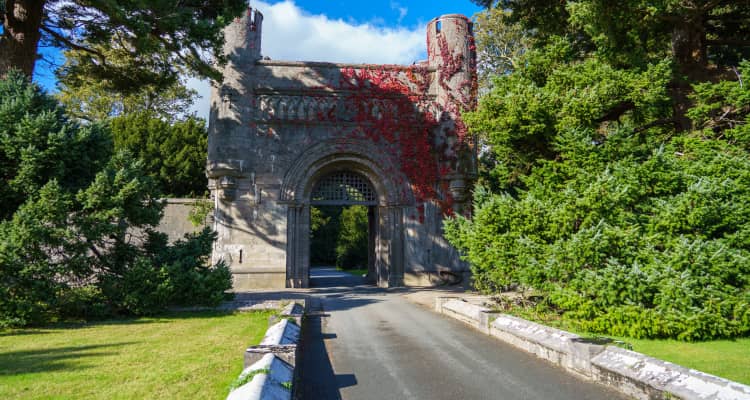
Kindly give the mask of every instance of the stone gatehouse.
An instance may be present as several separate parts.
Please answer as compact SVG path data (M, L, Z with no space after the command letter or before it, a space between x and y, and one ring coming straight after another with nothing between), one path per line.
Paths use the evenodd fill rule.
M407 66L277 61L261 57L262 13L248 8L247 13L227 27L225 50L230 59L224 70L225 81L212 91L207 173L216 208L214 222L218 237L213 256L215 261L222 259L232 268L235 289L297 287L308 287L310 258L310 206L327 204L368 206L369 226L368 277L380 286L433 285L465 275L468 269L442 235L442 222L446 215L469 212L467 189L476 174L476 145L460 118L460 111L475 108L476 90L476 61L471 22L464 15L445 15L432 20L427 27L428 60Z

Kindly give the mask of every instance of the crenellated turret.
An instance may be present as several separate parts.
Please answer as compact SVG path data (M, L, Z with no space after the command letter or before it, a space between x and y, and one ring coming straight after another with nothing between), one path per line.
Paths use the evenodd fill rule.
M263 15L258 11L248 7L246 11L242 16L237 18L225 28L225 42L223 50L225 55L229 57L231 62L236 63L237 66L241 66L246 63L251 63L261 58L261 42Z
M228 59L223 71L223 80L219 86L212 86L211 107L209 119L208 158L213 161L208 163L206 172L209 179L209 187L218 199L224 201L234 201L242 179L247 179L247 172L242 169L243 157L226 144L230 137L247 135L242 122L246 120L245 110L252 108L254 99L247 71L252 68L261 57L261 46L263 14L249 7L246 11L224 29L225 43L223 49L224 54Z
M448 14L436 18L429 22L427 28L428 62L437 69L438 89L438 100L450 113L475 108L477 82L476 77L476 52L473 35L473 24L466 16L459 14Z
M455 212L468 213L470 197L468 191L469 184L476 176L476 145L461 118L461 112L474 109L476 105L477 84L476 65L476 54L471 21L465 16L458 14L451 14L438 17L429 22L427 28L428 64L436 69L437 91L437 102L442 110L440 120L442 133L437 136L438 146L445 144L447 148L440 158L445 173L442 178L448 183L450 201Z

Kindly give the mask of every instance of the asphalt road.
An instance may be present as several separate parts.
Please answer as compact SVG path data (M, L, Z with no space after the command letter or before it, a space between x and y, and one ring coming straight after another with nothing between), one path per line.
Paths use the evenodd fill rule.
M303 400L326 399L426 399L430 400L493 399L511 400L522 399L625 399L621 395L598 385L581 380L560 369L444 316L439 315L404 299L397 290L385 290L364 285L360 279L329 269L312 269L312 311L303 340L303 350L301 386Z

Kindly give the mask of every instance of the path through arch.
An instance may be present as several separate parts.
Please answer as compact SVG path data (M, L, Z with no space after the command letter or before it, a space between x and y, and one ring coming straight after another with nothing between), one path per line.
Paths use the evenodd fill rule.
M338 170L323 176L314 184L310 199L311 212L310 231L310 269L319 271L326 267L336 266L346 270L356 270L358 275L364 270L364 281L368 283L387 281L387 277L381 277L375 263L375 248L377 228L377 192L367 178L358 173L347 170ZM362 284L362 279L311 279L310 286L351 285ZM330 270L326 269L323 276L331 275Z

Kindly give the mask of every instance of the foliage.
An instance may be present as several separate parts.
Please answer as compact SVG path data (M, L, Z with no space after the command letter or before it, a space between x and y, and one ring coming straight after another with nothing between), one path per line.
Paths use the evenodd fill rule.
M510 13L500 8L490 8L474 15L474 33L476 40L477 59L479 84L481 88L491 88L493 76L508 74L516 69L516 64L528 48L528 40L525 32L520 25L509 21Z
M326 265L334 264L338 267L344 269L354 269L367 266L368 256L368 208L364 206L317 206L311 208L311 262Z
M134 113L148 112L159 118L174 121L186 113L193 103L197 91L187 88L181 81L175 81L163 87L145 82L126 91L118 90L108 81L94 76L74 74L69 71L68 67L83 63L88 55L84 51L65 51L65 65L56 71L58 80L59 92L55 95L70 115L90 121L105 120L110 117ZM108 62L124 68L130 53L119 51L115 43L107 47L101 47L98 51L106 55Z
M161 88L168 87L175 82L180 74L189 73L220 80L220 72L210 63L217 60L221 65L225 60L222 51L223 38L222 29L246 8L246 1L193 0L189 1L162 0L145 2L115 2L107 0L81 1L48 0L33 2L5 1L0 11L4 17L3 32L0 38L0 78L12 67L20 68L28 77L32 75L38 44L79 51L75 63L66 65L67 75L89 77L110 84L110 88L124 93L146 84ZM101 50L105 48L114 48L113 43L117 44L115 62L110 62L110 54Z
M0 133L3 148L4 186L9 188L3 195L5 218L0 221L0 325L21 325L52 320L81 311L83 315L101 315L109 313L149 314L171 304L189 301L215 304L223 291L231 285L226 267L205 268L213 235L207 231L170 246L166 243L166 237L153 231L161 218L163 205L156 196L156 185L144 172L144 165L125 152L117 152L110 158L111 142L105 129L95 126L80 126L69 122L62 111L52 99L22 77L14 74L0 84L0 116Z
M654 56L658 59L676 50L673 45L699 46L696 56L709 54L709 59L724 65L731 65L748 56L748 9L743 3L729 0L710 2L702 2L670 0L655 3L641 0L630 0L613 3L602 0L551 2L540 0L499 0L495 7L511 11L513 20L521 23L531 35L540 40L545 41L555 36L567 36L570 40L606 57L616 65L624 61L631 65L654 60L648 58ZM687 29L695 29L692 35L680 36Z
M340 235L341 227L340 218L343 208L338 206L312 206L311 211L311 263L319 265L335 265L336 261L336 245Z
M189 211L188 218L192 225L196 227L200 227L205 225L208 217L214 210L214 204L209 200L197 200Z
M340 218L341 225L336 247L336 266L345 269L367 266L368 258L368 208L365 206L358 206L354 205L343 209Z
M129 151L143 161L145 165L144 171L157 182L160 193L166 196L177 197L193 197L202 195L206 191L207 183L205 168L207 145L207 135L204 121L195 117L188 117L184 120L171 122L163 119L151 112L137 112L112 118L110 123L115 149Z
M159 254L158 264L164 265L172 287L169 300L169 304L192 305L202 305L217 306L224 298L224 292L231 289L231 271L222 261L211 267L210 258L213 244L216 238L216 233L206 226L202 231L186 235L186 237L163 249Z
M0 81L0 177L4 183L0 187L0 203L4 205L0 211L0 220L8 220L27 198L34 198L47 182L54 180L64 189L74 191L86 185L112 154L112 145L108 134L97 124L81 126L69 120L54 100L43 94L37 86L27 84L24 76L16 71L9 74L7 79Z
M744 83L737 84L736 82L726 80L715 83L706 83L696 84L693 96L695 106L686 113L694 122L695 126L702 130L703 134L718 138L724 137L729 142L743 147L746 151L750 151L750 91L745 87L748 83L750 67L750 61L744 61L739 64L739 69L733 69L740 79L745 79Z
M521 56L513 73L496 77L491 91L480 100L478 111L465 114L466 124L490 146L481 171L484 185L475 189L473 219L458 217L446 223L446 235L472 265L476 286L487 293L516 288L540 296L540 306L559 315L580 330L639 338L671 338L693 340L750 335L750 184L747 124L750 113L748 87L737 77L750 77L750 65L745 62L731 66L732 54L742 54L743 48L703 48L711 61L688 60L664 38L675 40L681 20L691 13L684 2L657 4L644 15L645 2L631 1L612 4L595 1L553 3L530 0L500 2L529 33L532 46ZM717 18L745 13L732 4L698 12ZM733 38L717 28L710 33L718 43ZM689 117L691 124L679 123L682 117Z
M729 77L733 68L743 59L750 58L750 13L746 3L728 0L709 2L670 0L657 3L639 0L620 1L616 3L600 0L549 2L538 0L500 0L494 6L510 12L509 22L521 24L536 47L553 44L561 39L566 42L579 60L592 55L618 69L643 69L666 58L670 59L675 70L669 88L673 109L672 121L680 131L690 129L690 120L684 113L693 105L690 100L691 84L700 81L715 81Z

